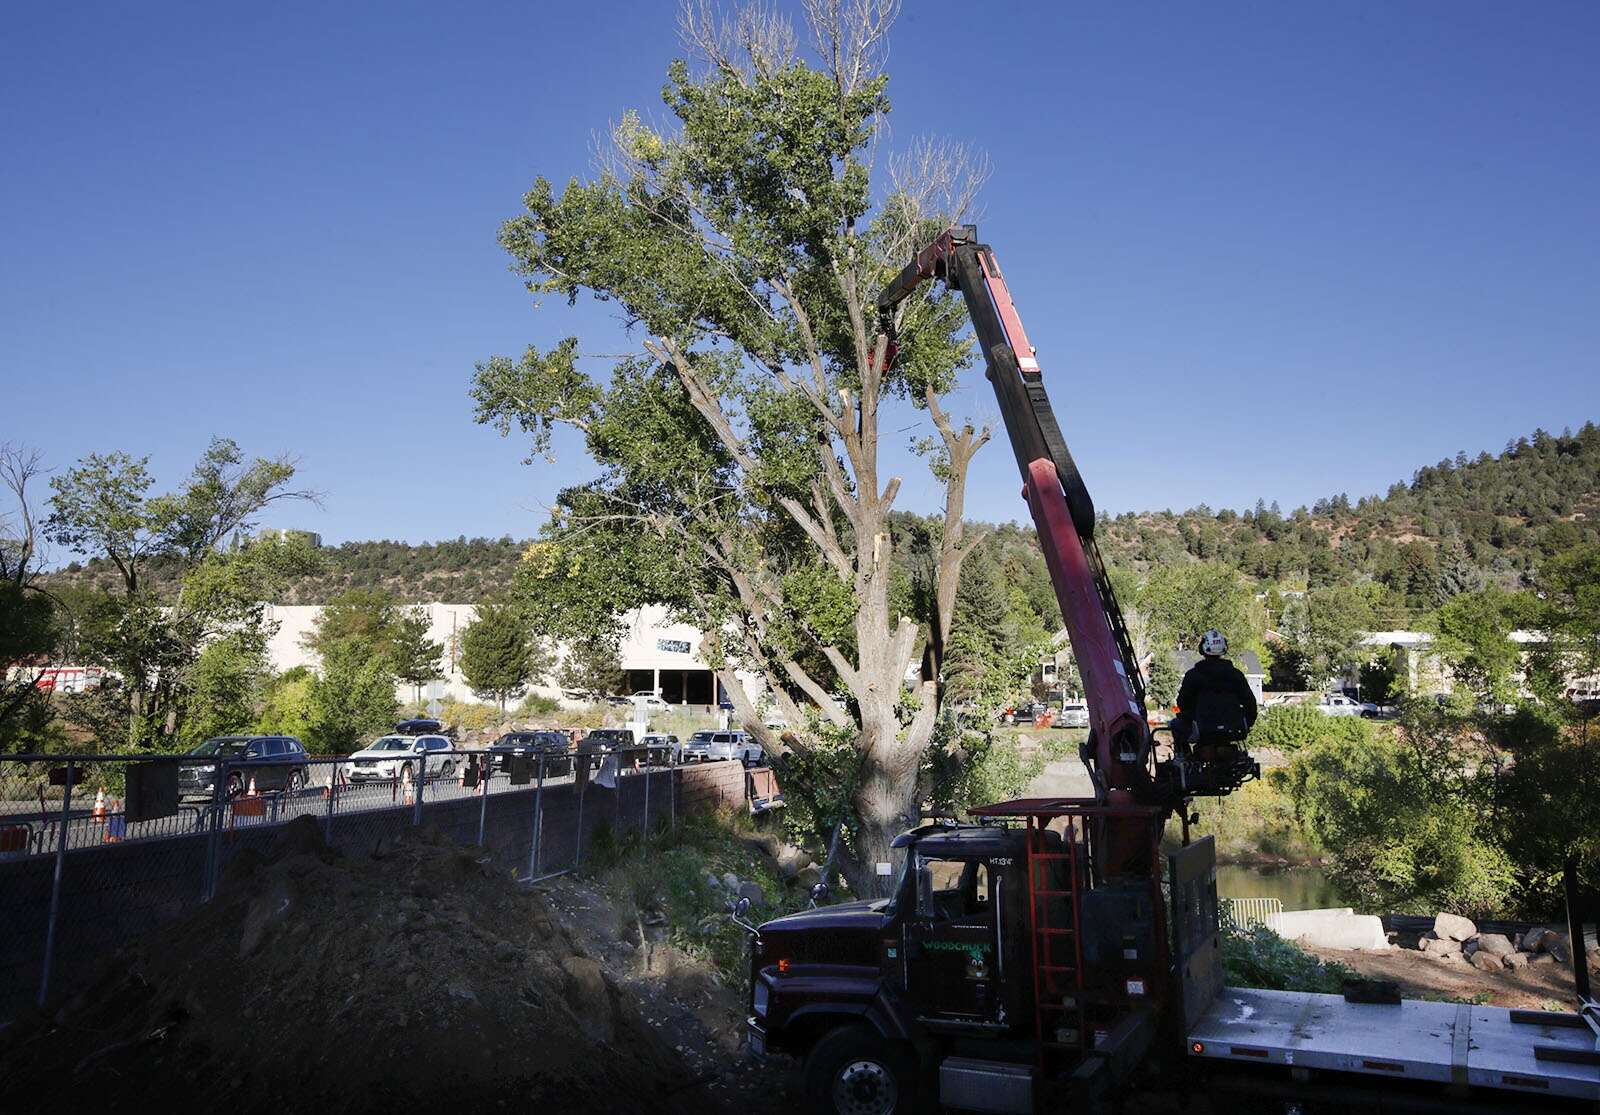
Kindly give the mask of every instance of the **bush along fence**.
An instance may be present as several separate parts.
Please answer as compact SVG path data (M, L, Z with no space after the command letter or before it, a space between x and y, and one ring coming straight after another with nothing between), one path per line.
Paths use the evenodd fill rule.
M424 825L463 845L475 846L525 882L577 869L600 827L619 834L674 828L683 811L751 807L750 785L770 786L770 773L727 761L681 766L659 748L604 751L575 750L521 756L483 750L407 753L369 766L346 758L262 757L248 761L177 756L0 756L0 1023L48 997L123 943L208 901L229 859L246 849L264 850L285 824L301 816L315 818L329 846L369 850L406 829Z

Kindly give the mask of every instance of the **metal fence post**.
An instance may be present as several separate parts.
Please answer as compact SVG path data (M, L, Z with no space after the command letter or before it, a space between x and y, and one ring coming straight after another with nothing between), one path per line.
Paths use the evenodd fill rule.
M62 818L59 831L44 949L44 957L37 1002L42 1009L47 998L53 961L55 938L64 868L64 858L67 844L70 821L70 805L75 773L75 763L70 759L67 764L62 807Z
M480 848L484 845L485 833L487 798L489 791L489 783L492 776L492 757L480 752L478 756L479 779L478 790L480 797L480 814L477 839L477 844Z
M669 831L674 837L676 832L676 801L678 794L679 774L678 757L675 753L669 760Z
M576 782L577 768L576 763L581 760L585 765L584 776L578 786L578 797L574 870L581 864L582 845L584 832L583 827L583 810L588 780L587 754L575 758L574 773Z
M540 849L542 829L542 794L546 770L546 755L542 748L539 757L538 779L535 792L533 816L532 821L533 829L530 854L529 879L537 879L539 871Z
M413 827L420 827L422 816L423 799L427 782L427 765L428 753L426 749L419 754L417 767L418 771L412 821Z
M644 806L643 837L646 841L649 836L649 815L650 785L653 774L648 749L645 754L644 781Z
M331 766L328 777L327 794L327 807L325 817L325 843L331 846L332 842L332 822L335 809L335 801L338 789L339 769L339 764L336 760Z
M208 901L214 894L216 878L218 873L219 844L223 813L226 807L225 787L228 776L228 762L219 756L215 774L211 823L205 860L205 877L202 888L203 900Z

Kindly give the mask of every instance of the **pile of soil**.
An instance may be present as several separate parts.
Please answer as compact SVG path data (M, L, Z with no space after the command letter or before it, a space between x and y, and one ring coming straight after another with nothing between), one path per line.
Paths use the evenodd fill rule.
M11 1026L0 1044L0 1070L8 1111L58 1111L63 1097L114 1096L120 1107L143 1098L172 1110L357 1112L431 1109L467 1103L576 1112L715 1111L718 1105L596 961L553 919L541 896L518 887L474 851L445 842L424 828L356 855L326 848L313 818L290 823L265 856L242 850L231 859L212 902L119 953L85 989L51 1012Z

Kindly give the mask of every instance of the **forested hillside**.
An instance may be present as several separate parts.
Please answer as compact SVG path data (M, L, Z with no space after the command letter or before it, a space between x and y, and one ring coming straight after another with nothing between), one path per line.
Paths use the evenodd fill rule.
M1260 587L1292 590L1361 582L1383 586L1394 622L1427 611L1456 592L1493 582L1514 589L1540 560L1586 541L1600 541L1600 430L1591 421L1575 434L1551 435L1541 430L1509 443L1499 455L1464 453L1419 469L1409 483L1395 483L1384 495L1355 498L1341 493L1285 513L1273 502L1240 512L1199 507L1184 511L1126 513L1101 521L1100 542L1110 564L1141 576L1156 567L1192 559L1229 567ZM352 542L320 551L321 568L295 582L288 603L320 603L352 588L378 588L410 601L471 601L506 587L526 542L504 536L412 545L392 541ZM996 578L1018 589L1046 624L1055 623L1053 600L1030 526L990 526L990 539L974 556L974 578ZM117 572L101 559L53 574L58 583L112 583ZM896 515L896 532L915 536L918 516ZM160 582L164 571L158 563L147 574Z
M1409 483L1395 483L1385 495L1352 499L1344 492L1284 514L1274 502L1241 513L1200 507L1183 512L1125 513L1107 522L1100 541L1111 563L1141 571L1188 556L1227 565L1264 585L1303 589L1359 580L1376 581L1404 598L1407 607L1426 611L1451 590L1488 579L1512 588L1541 560L1586 541L1600 541L1600 430L1591 421L1576 434L1551 435L1541 430L1510 443L1498 457L1485 452L1472 459L1464 453L1418 470Z

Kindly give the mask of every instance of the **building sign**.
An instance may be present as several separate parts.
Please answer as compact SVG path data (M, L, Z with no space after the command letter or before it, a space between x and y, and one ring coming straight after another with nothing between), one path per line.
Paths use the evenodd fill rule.
M657 639L656 644L658 650L663 652L687 654L691 652L691 645L687 640Z

